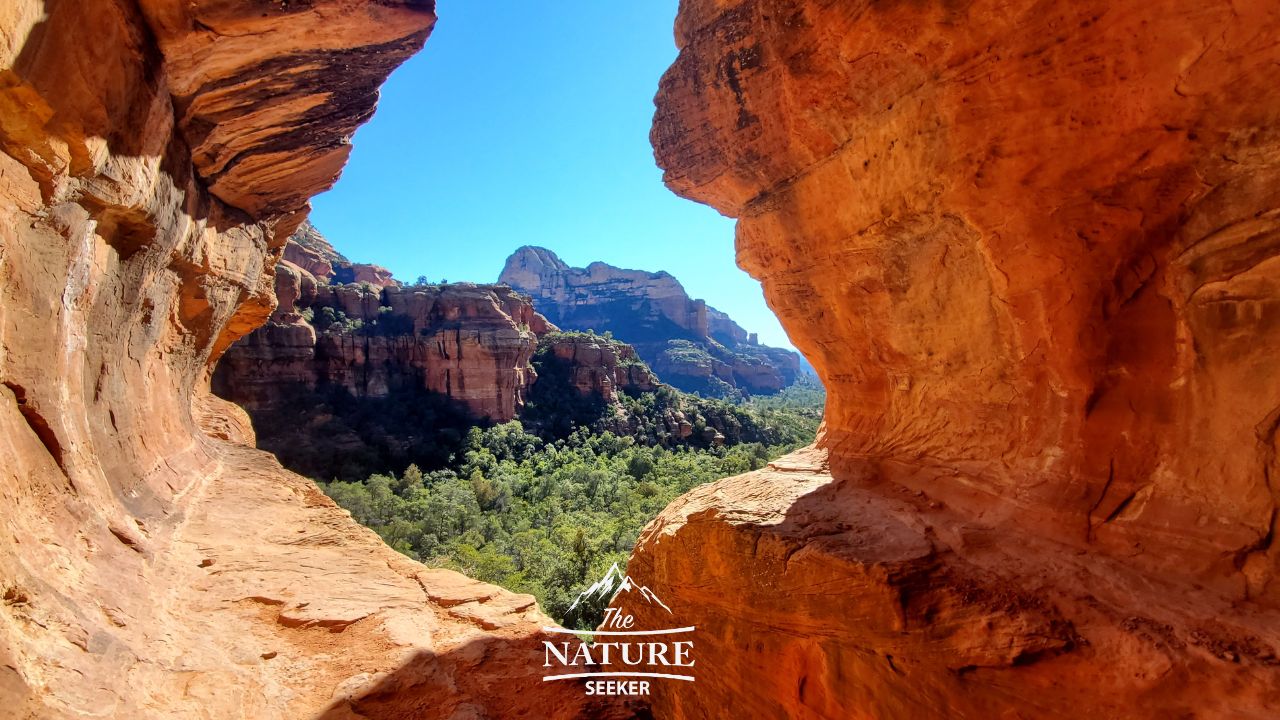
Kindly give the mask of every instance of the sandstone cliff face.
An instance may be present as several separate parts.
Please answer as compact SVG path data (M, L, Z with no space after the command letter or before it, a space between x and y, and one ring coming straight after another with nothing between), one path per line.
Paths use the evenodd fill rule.
M341 284L337 269L319 278L286 259L277 266L276 293L279 303L269 322L231 348L219 364L212 381L215 392L254 411L282 403L292 389L342 388L355 398L386 397L397 390L418 389L444 396L477 417L499 422L512 419L523 404L523 395L535 377L529 361L537 345L537 332L545 332L551 326L534 311L529 299L505 287L461 283L439 286L401 286L393 279L384 287L368 283ZM309 264L312 268L339 267L345 259L330 258ZM289 242L284 256L306 257L295 241Z
M529 298L504 287L461 283L439 286L402 286L391 277L385 288L369 283L341 283L341 267L352 265L307 224L286 245L285 254L326 275L317 276L285 258L276 267L277 308L265 325L233 345L218 364L212 379L213 392L248 409L258 430L259 447L276 454L288 468L314 478L360 480L375 472L400 472L412 462L429 469L445 461L471 424L511 421L520 412L536 375L531 363L540 334L554 328L532 308Z
M525 246L518 249L508 260L498 280L548 303L548 311L569 321L565 324L575 326L595 322L603 325L617 322L621 314L640 314L637 324L654 333L661 325L672 325L697 337L706 337L709 332L709 312L705 302L690 298L676 279L668 273L627 270L596 262L585 268L571 268L548 249Z
M702 440L702 445L722 444L727 438L717 427L707 427L707 438L692 438L695 428L690 418L715 423L725 430L728 424L725 418L702 418L688 396L683 396L662 384L630 344L585 333L550 333L540 338L534 361L540 379L530 392L531 407L523 419L535 429L564 437L576 427L590 427L596 432L611 432L647 444L667 447L694 444ZM638 398L647 395L651 405L638 411L625 402L625 398ZM763 441L763 437L748 432L734 438L736 442ZM566 401L565 394L576 394L578 402Z
M739 388L750 393L773 393L794 382L799 374L799 358L793 351L757 345L752 336L725 314L706 305L704 301L690 298L677 279L667 273L621 269L597 261L586 268L571 268L548 249L525 246L509 256L498 281L532 296L536 307L554 323L567 329L609 331L636 347L642 357L667 383L684 390L720 396Z
M546 342L549 354L571 369L570 383L579 394L599 396L608 403L617 402L620 392L653 392L660 384L646 365L640 361L633 347L627 344L606 341L602 338L578 335L559 335L550 337Z
M562 332L534 310L529 298L506 287L463 283L421 286L341 284L335 269L348 262L306 223L287 243L284 254L325 275L317 276L287 258L278 262L275 279L276 308L266 324L230 347L213 373L213 392L246 408L252 416L260 447L275 454L286 467L313 478L360 480L375 472L401 472L411 463L428 470L447 465L450 454L457 453L466 430L474 425L516 419L548 438L560 438L583 426L665 446L781 442L777 428L733 410L681 395L664 386L629 344L589 333ZM653 395L641 406L628 408L625 399Z
M1276 583L1276 449L1280 394L1274 349L1280 345L1280 187L1279 10L1274 3L999 3L811 2L804 0L685 1L676 24L680 56L662 81L652 139L671 188L738 218L738 255L828 388L827 416L819 443L830 457L809 455L775 471L718 483L670 507L641 540L630 573L669 592L668 601L700 630L700 654L720 664L689 689L661 690L657 715L695 718L749 698L791 717L1021 716L1026 717L1266 717L1280 704L1280 583Z
M373 111L377 87L394 66L421 46L434 20L431 3L405 0L280 2L15 0L0 9L0 510L0 710L4 717L234 718L443 717L580 712L581 689L549 686L536 676L536 629L547 620L528 599L408 562L354 524L307 481L281 469L270 456L242 447L253 439L241 411L207 394L208 369L225 348L265 320L274 303L269 270L312 195L332 183L348 151L351 131Z

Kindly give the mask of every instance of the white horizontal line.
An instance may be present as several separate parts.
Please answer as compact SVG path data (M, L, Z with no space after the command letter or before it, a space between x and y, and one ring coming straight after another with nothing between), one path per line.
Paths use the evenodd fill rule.
M550 627L543 627L542 630L546 632L571 634L580 635L584 634L597 635L625 636L628 635L652 635L691 632L695 630L695 626L688 626L679 628L667 629L636 631L604 631L574 630L562 628Z
M642 677L683 680L692 682L696 679L692 676L658 673L636 672L597 672L593 673L585 673L544 676L542 680L547 681L566 679L601 677Z

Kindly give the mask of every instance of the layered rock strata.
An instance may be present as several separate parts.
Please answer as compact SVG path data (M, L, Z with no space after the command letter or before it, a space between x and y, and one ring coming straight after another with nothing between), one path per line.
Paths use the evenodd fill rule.
M355 266L338 253L307 223L286 244L284 257L276 267L275 289L278 305L267 323L232 346L218 364L212 379L213 392L247 408L258 431L259 447L276 454L286 467L313 478L360 480L375 472L401 472L412 463L429 469L446 461L471 425L509 421L518 415L537 376L531 362L541 335L555 328L533 310L529 299L506 287L458 283L446 285L403 286L388 275L388 285L341 282L342 268Z
M598 261L585 268L570 267L549 249L528 246L520 248L508 258L498 281L532 296L536 307L554 323L566 329L608 332L635 346L643 359L667 382L680 389L714 395L732 393L735 388L751 393L773 393L795 382L800 370L798 355L792 351L759 345L752 336L725 314L688 295L678 280L668 273L621 269Z
M947 3L688 0L675 23L680 55L661 83L652 138L669 187L737 218L738 263L763 282L767 299L829 390L820 448L765 472L718 483L676 502L642 536L629 570L699 629L699 656L715 659L693 687L657 688L655 715L700 718L753 700L765 715L800 717L1268 717L1280 701L1280 583L1276 583L1277 454L1280 318L1280 100L1272 90L1280 80L1280 10L1270 3Z
M624 343L612 342L600 337L572 334L567 335L553 334L544 341L549 355L570 368L570 382L575 391L583 395L599 396L608 403L616 403L620 393L636 394L655 391L660 384L650 370L638 357L634 348Z
M501 422L514 418L524 402L525 393L536 377L529 362L537 346L537 335L552 328L533 308L528 299L506 287L465 283L425 286L402 286L393 279L384 287L366 283L340 283L336 269L319 278L286 259L276 267L277 309L266 324L235 345L225 355L214 374L213 387L216 393L255 412L286 402L294 390L341 389L356 398L384 398L396 392L415 389L443 396L479 419ZM299 257L296 240L288 242L285 255Z
M765 428L752 426L742 433L741 425L731 413L724 416L700 412L702 403L661 383L632 346L614 339L588 333L554 332L541 336L534 362L539 377L530 394L531 406L524 416L526 422L545 434L565 436L578 427L630 437L639 442L667 447L686 445L711 446L725 443L727 432L733 435L733 442L764 442L768 440ZM694 437L694 419L701 423L705 436ZM626 398L645 398L649 404L628 404Z
M274 304L270 270L311 195L331 185L348 152L350 134L373 110L379 84L397 64L421 46L434 21L432 3L408 0L276 2L15 0L0 11L0 527L0 716L27 718L303 718L582 715L582 689L539 682L537 628L547 621L530 599L408 562L355 524L310 484L254 449L243 413L207 394L209 368L222 351L266 319Z

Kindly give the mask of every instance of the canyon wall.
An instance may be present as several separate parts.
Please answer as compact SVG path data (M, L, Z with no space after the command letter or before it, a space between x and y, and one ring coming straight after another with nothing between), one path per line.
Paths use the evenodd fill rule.
M275 271L276 308L264 325L231 345L216 366L211 382L214 394L242 406L251 417L259 447L274 454L286 468L315 479L361 481L375 473L401 473L412 463L428 471L450 466L470 427L519 419L547 440L563 439L579 427L629 436L640 442L671 447L783 441L781 432L764 418L678 393L663 385L630 345L601 335L561 331L533 309L530 298L504 285L403 285L387 274L384 283L341 281L366 267L345 259L307 222L288 239Z
M540 682L537 628L547 622L531 599L407 561L355 524L312 485L254 449L244 413L207 393L209 368L228 345L266 320L274 305L271 268L305 212L307 198L332 184L350 149L349 137L374 109L378 87L392 69L422 45L435 19L430 1L12 0L0 10L0 526L0 718L237 718L460 717L581 714L582 688Z
M535 376L529 362L537 346L537 336L555 328L534 310L530 300L506 287L458 283L445 285L403 286L386 273L381 283L342 279L364 275L378 279L373 266L352 264L334 250L308 224L291 238L276 269L275 292L279 304L266 324L229 349L213 376L213 391L253 412L281 404L292 389L340 388L356 398L383 398L402 390L420 390L440 395L477 417L502 423L515 417ZM329 251L320 256L311 249L322 243ZM290 261L290 257L309 266L310 270Z
M762 281L767 300L827 386L829 404L817 447L758 473L700 488L666 510L641 539L628 572L657 590L698 634L703 667L694 688L659 686L654 712L660 717L704 717L732 705L790 717L1268 717L1280 706L1280 583L1276 583L1277 437L1280 418L1280 69L1280 6L1259 0L1236 2L825 2L818 0L683 0L675 28L680 55L660 84L652 140L670 188L737 218L738 264Z
M600 396L605 402L614 403L625 393L635 394L655 391L659 384L651 371L638 357L634 348L624 343L608 341L601 337L568 334L549 338L546 352L569 370L569 384L581 395Z
M258 447L274 453L287 468L316 479L362 480L374 473L402 473L410 463L431 470L446 463L472 425L513 420L524 407L527 394L538 376L531 362L542 335L556 329L534 310L529 298L502 286L466 283L404 286L377 266L352 263L336 251L308 222L291 236L275 269L276 308L265 325L233 344L219 361L211 379L214 393L247 409L257 430ZM351 281L362 274L372 280Z
M622 269L598 261L585 268L572 268L546 248L524 246L509 256L498 280L534 298L535 307L557 325L572 330L608 331L633 346L663 380L680 389L717 397L731 395L740 390L752 394L773 393L795 382L800 373L799 356L793 351L761 345L726 314L690 297L677 279L668 273Z

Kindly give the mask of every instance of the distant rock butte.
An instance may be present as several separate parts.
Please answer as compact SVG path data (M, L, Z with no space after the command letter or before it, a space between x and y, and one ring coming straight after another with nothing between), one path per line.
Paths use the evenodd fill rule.
M641 537L627 572L658 592L696 632L700 671L694 688L655 686L654 717L704 718L742 707L763 718L1265 718L1280 708L1280 463L1280 44L1280 6L1273 2L888 2L793 0L683 0L675 23L679 56L660 83L651 138L669 188L737 218L737 255L823 380L829 396L819 449L778 461L771 469L698 488L666 509Z
M317 478L334 477L328 458L336 447L352 455L373 452L386 457L368 472L397 472L410 462L429 463L427 457L413 457L415 442L457 423L503 422L523 417L534 383L558 404L564 390L604 403L592 423L599 429L653 440L623 406L622 396L656 392L663 385L628 343L586 333L563 333L533 308L530 298L503 284L403 285L388 275L386 285L341 281L340 268L353 265L307 222L288 240L275 274L276 309L262 327L230 346L211 377L213 392L248 409L258 428L262 448L276 452L289 467ZM760 440L723 413L701 412L706 434L693 439L693 422L678 399L658 417L661 443L706 445ZM436 413L436 423L388 422L372 427L363 416L402 411L402 405L446 400L464 414ZM538 365L555 368L552 375L539 377ZM397 405L372 405L363 401L382 399Z
M257 450L244 412L208 394L209 371L225 349L268 319L276 302L270 272L312 195L332 185L350 149L348 138L373 110L379 85L398 64L421 47L436 18L427 0L309 0L305 2L228 2L220 0L9 0L0 9L0 559L0 715L9 719L180 718L281 720L354 718L579 717L613 713L609 707L587 707L581 685L540 681L539 628L548 623L531 598L408 561L355 522L309 482ZM297 273L280 279L291 293L316 292Z
M632 345L665 382L684 390L719 395L736 388L751 393L772 393L795 382L800 370L799 356L792 351L759 345L755 338L724 313L688 295L677 279L668 273L621 269L598 261L584 268L570 267L549 249L528 246L517 249L508 259L498 281L532 296L536 308L554 323L566 329L608 331Z

